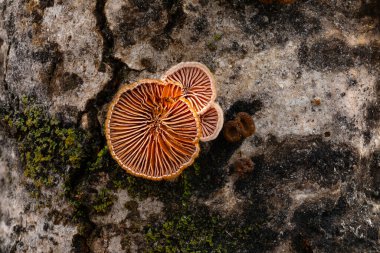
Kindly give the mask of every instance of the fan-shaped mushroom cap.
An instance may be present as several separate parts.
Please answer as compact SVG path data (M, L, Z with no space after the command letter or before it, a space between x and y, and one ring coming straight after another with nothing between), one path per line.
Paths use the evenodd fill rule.
M209 109L204 112L204 113L200 115L200 118L202 130L202 137L199 139L204 142L205 142L213 140L218 136L223 126L224 119L223 114L223 112L221 108L218 103L213 103Z
M204 65L200 63L196 62L183 62L174 66L168 70L162 78L165 81L170 80L178 82L183 85L183 96L188 99L197 112L200 114L204 113L211 105L214 101L216 97L215 81L213 76L209 69Z
M199 117L188 101L181 97L181 85L173 82L165 83L158 80L145 79L123 87L117 94L110 105L106 121L106 137L111 154L121 167L131 174L153 180L171 179L177 176L187 167L192 164L199 152L199 139L201 135L201 130Z

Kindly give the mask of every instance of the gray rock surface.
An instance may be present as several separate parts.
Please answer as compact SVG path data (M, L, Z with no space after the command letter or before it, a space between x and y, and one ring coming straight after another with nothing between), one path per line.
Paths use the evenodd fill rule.
M297 1L290 5L266 5L253 0L210 1L206 0L167 1L117 0L78 1L46 0L0 0L0 101L2 121L11 112L20 110L19 101L25 96L31 97L52 117L57 117L63 127L70 126L89 135L89 141L83 142L84 156L78 171L63 163L58 182L52 187L40 186L38 197L34 196L33 180L25 175L25 154L18 149L23 140L12 127L0 121L0 252L142 252L153 250L164 252L318 252L380 252L380 58L379 3L375 0L347 0ZM120 86L144 78L158 78L171 66L182 61L201 61L213 71L218 84L218 100L224 111L226 120L231 120L237 112L246 111L252 116L256 125L256 134L238 143L228 144L221 135L215 141L204 143L197 165L173 182L151 183L128 176L101 152L105 144L102 128L108 104ZM251 158L255 166L252 172L241 174L235 173L234 162L242 158Z
M6 57L6 74L5 79L9 92L21 95L34 95L49 106L53 114L62 112L69 119L75 118L79 112L84 111L87 101L95 97L105 86L111 77L111 70L109 66L102 63L103 39L98 30L94 13L96 3L92 1L73 2L65 1L56 4L52 1L4 1L2 4L5 23L3 27L7 32L6 42L9 48Z
M54 200L54 209L50 206L46 206L42 207L40 203L31 197L29 192L25 188L26 183L21 171L14 142L8 139L2 131L0 137L1 146L0 151L1 156L0 161L0 169L1 193L0 204L1 208L0 215L0 248L1 252L64 252L71 247L71 241L66 238L71 238L78 232L75 225L70 223L68 218L60 217L67 212L68 206L60 196L55 197L48 193L46 197Z

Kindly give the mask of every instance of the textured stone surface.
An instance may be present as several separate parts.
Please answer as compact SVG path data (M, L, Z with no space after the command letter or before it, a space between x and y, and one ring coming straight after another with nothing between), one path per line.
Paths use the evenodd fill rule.
M95 6L95 1L68 2L40 1L29 0L31 1L3 1L3 5L5 24L3 28L7 31L5 39L8 43L9 49L7 57L7 70L5 78L9 92L21 95L36 95L40 100L49 105L52 113L61 113L70 120L76 119L78 112L84 111L88 100L95 97L104 87L111 78L110 67L102 64L103 40L96 25Z
M45 206L31 197L29 192L24 188L28 186L27 180L22 175L14 142L9 140L5 135L4 132L0 132L0 183L1 196L0 201L0 252L66 252L71 246L71 240L66 239L73 237L77 232L77 227L70 223L69 217L67 215L69 207L60 196L55 196L48 192L43 198L47 199L55 205L51 206Z
M58 115L62 123L81 126L92 137L85 144L87 155L80 171L73 174L71 193L65 192L64 180L54 187L42 188L42 195L35 198L31 180L23 175L24 165L17 147L21 137L14 136L12 127L0 122L0 252L144 252L150 249L182 251L263 252L380 252L380 72L379 4L374 0L297 1L290 5L265 5L253 0L211 1L203 0L163 1L117 0L96 1L0 0L0 112L18 110L18 102L24 95L33 96L53 115ZM221 136L209 143L204 143L196 166L173 182L151 183L129 177L109 160L97 160L105 143L102 128L108 104L120 85L144 78L158 78L171 66L181 61L199 61L211 68L218 83L218 101L224 110L226 120L232 119L237 112L244 111L252 116L256 125L256 134L238 143L229 144ZM240 158L253 160L254 167L246 173L236 173L233 164ZM70 175L70 167L63 175Z

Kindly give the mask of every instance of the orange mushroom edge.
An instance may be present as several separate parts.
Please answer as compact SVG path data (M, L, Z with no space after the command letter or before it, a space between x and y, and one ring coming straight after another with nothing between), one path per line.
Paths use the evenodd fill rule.
M223 112L219 105L215 101L217 95L215 78L209 69L204 64L197 62L182 62L172 67L163 75L162 80L167 81L175 81L180 83L184 86L182 92L184 97L189 100L200 116L202 129L202 134L201 141L205 142L210 141L216 138L220 132L223 126Z
M123 169L132 175L152 180L168 180L176 178L182 171L193 163L200 151L199 142L202 134L199 115L189 100L182 96L182 84L171 80L165 82L152 79L144 79L129 85L123 86L115 96L109 107L105 125L105 133L108 146L113 157Z
M183 86L183 96L190 101L192 105L196 110L198 114L201 114L208 110L214 102L216 98L217 94L216 89L216 85L214 77L210 70L204 64L197 62L182 62L172 67L163 75L161 79L165 81L175 81L181 83Z
M219 105L220 104L214 103L209 108L209 109L204 112L204 113L200 115L200 118L202 130L202 137L199 139L203 142L204 142L210 141L216 139L222 129L224 120L223 111Z

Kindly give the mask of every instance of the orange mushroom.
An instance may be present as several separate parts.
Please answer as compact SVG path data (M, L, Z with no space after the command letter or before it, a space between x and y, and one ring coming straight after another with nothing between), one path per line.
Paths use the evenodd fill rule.
M216 93L215 82L213 75L207 67L201 63L195 62L183 62L174 66L168 70L162 78L162 80L167 81L175 81L181 83L183 86L183 96L190 101L191 105L196 109L197 113L201 114L205 112L213 103L216 97Z
M205 142L213 140L218 136L223 126L224 117L223 116L223 112L221 108L218 103L213 103L209 109L204 112L204 113L200 115L200 118L202 130L202 137L199 139L204 142Z
M107 141L111 154L121 167L131 174L137 176L153 180L172 179L179 175L184 169L192 164L199 152L199 140L201 136L201 130L199 117L189 101L181 96L182 84L170 81L164 82L157 80L145 79L121 88L111 103L108 111L105 128Z

